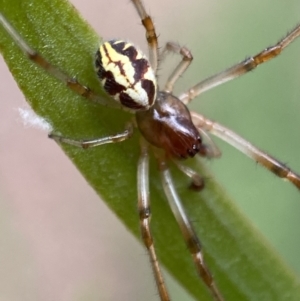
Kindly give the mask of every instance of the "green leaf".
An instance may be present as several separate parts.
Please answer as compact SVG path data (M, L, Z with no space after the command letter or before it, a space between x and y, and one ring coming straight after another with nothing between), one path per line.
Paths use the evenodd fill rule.
M172 170L175 182L186 209L203 243L206 260L226 300L299 300L300 294L299 280L282 262L259 234L235 207L222 188L215 183L212 176L198 160L192 160L188 162L208 180L204 192L197 193L187 189L189 182L177 169ZM17 0L0 0L0 9L26 41L52 63L63 70L83 84L105 97L100 88L93 67L93 57L100 38L78 15L75 9L66 2L55 0L50 1L42 0L25 1ZM46 119L53 127L55 131L72 138L100 137L120 131L131 115L122 111L114 110L90 103L85 99L76 95L62 83L52 77L28 60L3 29L0 27L0 49L11 71L24 95L36 113ZM139 224L137 211L136 168L139 154L138 135L137 131L132 139L123 143L105 146L85 151L69 146L62 146L64 150L91 185L132 233L139 238ZM213 300L198 278L175 221L165 200L154 160L152 158L151 173L152 228L160 261L185 289L198 300Z

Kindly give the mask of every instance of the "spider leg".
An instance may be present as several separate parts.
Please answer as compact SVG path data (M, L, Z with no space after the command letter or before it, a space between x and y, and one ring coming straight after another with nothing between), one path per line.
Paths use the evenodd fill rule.
M145 9L143 2L140 0L132 0L132 2L136 9L138 13L144 27L146 31L146 37L148 45L149 51L149 60L152 67L155 73L156 73L158 65L158 42L157 35L156 33L154 24L151 17L148 15Z
M66 84L66 86L78 94L94 102L110 107L121 108L121 106L116 102L106 100L97 95L93 92L87 87L81 84L75 79L69 76L57 67L53 65L42 56L35 50L29 46L26 42L17 32L4 16L0 12L0 23L16 44L24 53L30 60L40 67L45 70L54 77Z
M190 50L185 47L182 47L176 43L172 42L167 42L162 52L161 52L159 61L161 62L163 60L167 53L172 52L178 54L182 56L182 60L181 61L173 71L169 77L167 81L165 86L164 91L168 93L172 93L175 83L183 73L184 73L191 63L193 59L193 57L190 51Z
M149 160L148 149L146 144L142 142L141 145L141 153L138 164L138 171L137 175L138 183L138 209L140 221L140 225L141 233L143 241L148 253L150 260L156 283L161 301L171 301L164 281L159 263L156 254L153 242L153 240L150 228L150 221L151 213L150 209L149 186Z
M175 159L172 160L179 170L192 180L191 187L192 188L196 190L202 190L204 187L204 179L195 171L189 167L183 164L179 161Z
M202 148L199 153L199 155L207 158L208 159L217 158L221 156L221 152L217 146L213 141L206 131L205 132L202 128L198 128L199 133L200 132L201 136L205 138L205 143L202 144ZM195 171L189 167L183 164L178 160L174 158L171 158L173 162L181 172L185 174L188 178L190 178L192 182L190 187L196 190L200 190L204 188L204 179Z
M159 159L159 165L163 187L172 211L176 219L186 243L187 247L192 255L197 271L199 275L214 297L216 301L222 301L224 300L216 285L216 284L204 261L201 243L196 234L184 210L179 197L177 194L170 172L165 161L166 160Z
M100 138L94 139L80 140L76 140L65 137L62 136L54 133L51 133L47 136L57 142L72 145L78 147L84 148L84 149L98 146L106 144L113 143L121 142L128 139L132 136L133 130L132 124L128 124L123 132L108 136Z
M300 189L300 175L294 172L289 168L279 161L266 153L257 148L249 142L234 132L222 125L218 123L214 122L199 114L194 112L191 112L192 119L195 126L209 132L223 140L237 149L263 166L272 172L279 177L285 179L289 181L299 189Z
M259 53L252 57L248 58L241 62L221 72L203 80L180 95L178 98L186 104L188 103L200 94L215 87L238 77L254 69L259 65L268 61L276 57L288 46L297 38L300 36L300 25L298 25L282 39L276 44L265 49Z
M221 152L217 145L214 142L207 132L200 128L198 128L199 133L201 134L202 140L206 141L205 142L200 150L199 155L202 156L206 157L207 159L218 158L221 156Z

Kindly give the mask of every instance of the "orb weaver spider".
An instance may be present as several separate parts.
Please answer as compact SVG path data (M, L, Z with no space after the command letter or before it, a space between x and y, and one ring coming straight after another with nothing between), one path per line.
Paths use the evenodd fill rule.
M164 51L171 51L181 54L183 58L181 63L172 75L165 89L156 100L156 104L142 113L137 113L137 124L148 142L142 141L142 154L139 165L140 167L139 178L143 184L139 184L140 196L140 213L143 217L140 221L147 223L149 215L148 209L147 186L145 182L147 181L145 166L147 161L148 143L153 144L166 150L167 157L158 151L155 151L160 167L165 183L164 187L169 195L169 201L178 205L181 212L179 218L184 218L185 222L180 224L184 231L188 230L188 237L193 240L197 239L180 204L180 202L176 194L172 189L174 188L166 164L170 157L181 157L192 156L199 152L205 157L215 157L219 155L218 151L212 143L207 145L201 143L200 138L194 129L189 128L188 132L195 132L197 143L193 143L187 153L183 153L173 152L174 148L164 143L165 139L170 135L166 135L163 142L159 140L152 140L153 132L148 132L149 123L154 119L147 114L152 110L156 110L160 111L161 107L158 100L163 100L163 104L169 99L173 106L178 105L182 113L185 111L185 107L171 94L173 84L187 67L191 58L189 51L185 48L181 47L174 43L168 43ZM67 78L57 69L49 64L38 54L34 52L10 26L8 22L2 19L3 24L31 59L37 63L41 63L42 66L55 76L64 80L70 87L80 94L86 97L97 101L102 102L94 93L77 82ZM224 135L223 138L234 139L230 141L239 145L241 143L249 152L249 144L239 137L227 130L223 127L215 123L211 124L209 120L195 113L192 113L193 121L199 131L205 136L207 131L215 131L215 134ZM82 147L86 147L113 142L118 142L130 137L132 128L131 126L122 133L124 134L108 137L92 142L80 142L53 134L50 136L58 141ZM285 166L275 164L271 157L265 154L263 160L259 153L255 155L255 160L261 163L278 175L281 171L287 171L286 177L299 188L299 176L285 168ZM231 73L234 69L234 77L240 75L238 71L242 74L249 70L250 60L249 64L239 65L229 71L225 71L225 75L222 73L201 83L202 84L209 82L208 89L223 82L218 82L218 76L231 79ZM154 69L154 74L157 66L157 38L154 30L152 39L149 39L150 51L150 64ZM204 266L197 258L196 260L199 270L204 270L204 279L206 276L208 286L217 300L223 300L216 288ZM202 186L201 179L199 185L199 176L176 160L175 162L179 168L189 176L194 175L194 186ZM145 11L140 1L133 1L137 9L142 20L147 20L153 25L151 20ZM260 54L255 57L257 59L265 58L268 60L273 57L274 52L269 50ZM134 46L130 44L124 44L121 49L116 50L116 54L120 55L124 58L125 54L121 52ZM169 300L163 283L160 290L161 300ZM289 35L294 40L299 34L299 26ZM188 98L192 99L195 95L189 92L190 96L183 94L179 99L183 101ZM151 257L155 259L155 253L151 243L148 247ZM130 110L138 104L130 100L126 102ZM154 269L156 277L156 280L160 278L161 274L157 265ZM103 46L115 45L120 43L111 42ZM104 64L103 62L99 63L100 59L98 54L98 68ZM151 35L149 26L145 26L147 33ZM190 246L192 249L200 246L197 243ZM150 230L142 228L150 236ZM201 251L199 247L197 255L201 257ZM149 81L154 81L154 77L150 77ZM178 140L171 138L171 143ZM112 50L104 50L109 54ZM292 41L289 41L284 47L288 45ZM199 94L204 90L195 92ZM106 106L111 104L104 103ZM159 133L159 130L153 133ZM148 122L144 125L145 120ZM153 95L152 99L156 99ZM158 138L163 137L158 135ZM99 76L103 77L101 73ZM271 165L268 164L273 161Z

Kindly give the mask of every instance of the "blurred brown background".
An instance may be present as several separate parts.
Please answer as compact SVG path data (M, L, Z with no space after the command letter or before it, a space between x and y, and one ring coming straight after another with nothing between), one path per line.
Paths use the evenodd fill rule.
M44 132L24 127L16 108L27 106L24 99L1 58L0 63L0 97L1 101L0 120L0 230L0 300L24 301L81 300L158 300L145 251L108 210L53 141L48 140ZM274 43L296 24L300 22L299 1L292 0L280 4L271 0L254 0L248 3L232 0L220 4L202 0L176 1L167 0L161 1L146 1L146 6L155 21L162 45L168 40L177 41L191 49L195 58L193 65L177 86L179 92L201 79L225 68ZM283 53L281 57L241 79L234 81L205 94L192 104L193 108L226 125L300 172L300 137L299 133L300 91L300 39ZM224 154L222 160L208 163L215 172L216 177L236 200L241 208L274 246L293 270L300 274L300 264L298 257L300 250L300 194L292 186L277 179L233 149L217 141ZM127 38L146 51L144 33L137 16L129 1L111 0L92 0L88 1L72 0L74 4L91 25L106 38ZM170 280L174 300L191 300ZM165 78L168 72L161 72L161 81ZM99 15L108 16L100 20Z

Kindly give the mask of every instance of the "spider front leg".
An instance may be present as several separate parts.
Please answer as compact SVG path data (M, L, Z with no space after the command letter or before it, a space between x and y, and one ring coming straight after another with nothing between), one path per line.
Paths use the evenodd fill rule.
M133 127L131 123L128 123L126 126L124 131L120 133L118 133L114 135L107 136L100 138L95 139L77 140L72 139L53 133L49 133L48 137L56 141L56 142L63 143L86 149L87 148L94 147L106 144L113 143L121 142L128 139L132 136L133 131Z
M187 104L197 96L204 92L238 77L245 74L254 69L258 66L276 57L288 46L297 38L300 36L300 25L297 25L295 28L276 44L265 49L252 57L250 57L239 63L221 72L203 80L180 95L178 98L186 104Z
M150 221L151 213L150 209L149 186L149 160L147 143L143 140L141 143L141 153L138 164L138 170L137 177L138 183L137 187L138 191L138 209L140 221L141 236L148 253L155 280L161 301L171 301L164 281L159 263L156 254L153 242L153 239L150 228Z
M186 213L185 212L180 199L177 193L171 176L170 171L165 160L161 158L158 158L161 177L163 188L168 201L174 216L179 226L185 241L187 247L192 256L195 265L198 273L201 278L214 297L216 301L224 301L224 300L216 285L212 276L205 263L201 243Z
M218 123L214 122L199 114L194 112L191 112L192 119L195 126L200 129L207 131L223 140L237 149L272 172L277 176L281 178L285 179L289 181L300 190L300 176L282 163L276 159L266 153L262 151L240 136L234 132L222 125Z
M183 164L179 161L174 159L173 161L177 168L186 176L191 179L191 183L190 187L193 189L197 190L201 190L204 188L205 182L203 178L195 171L189 167Z
M205 182L203 178L195 171L189 167L185 165L180 161L174 158L172 158L173 163L176 165L179 170L189 178L191 179L191 188L197 190L201 190L205 187ZM199 128L198 129L203 139L204 136L206 140L205 144L203 143L202 143L200 151L198 154L208 159L217 158L221 156L221 152L220 151L211 138L203 129Z

